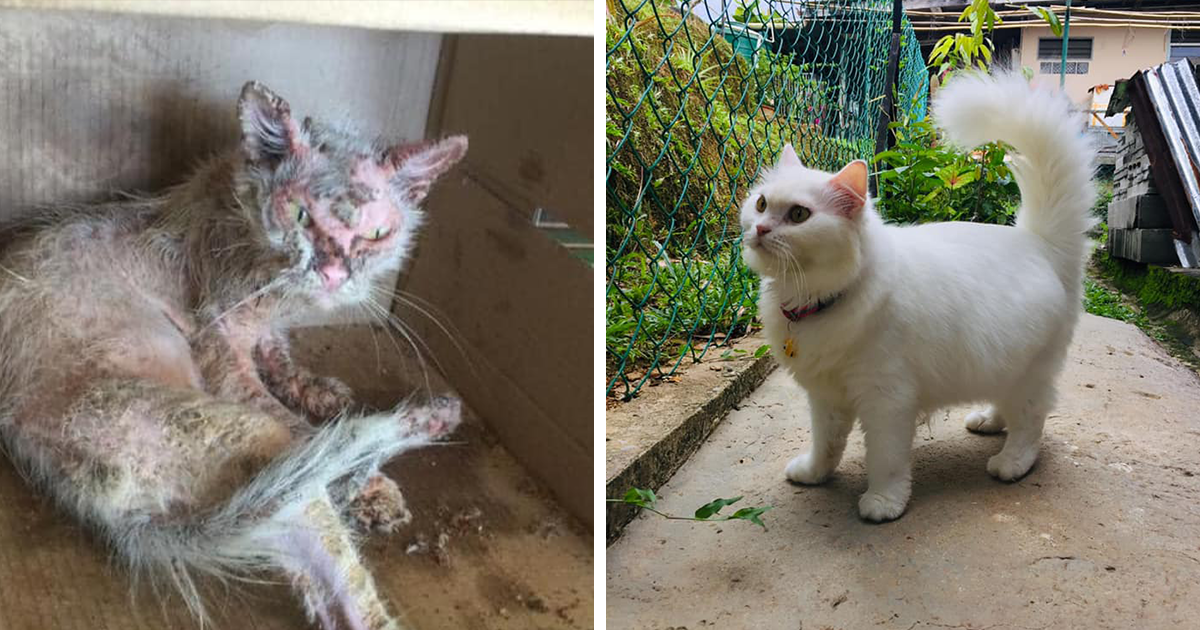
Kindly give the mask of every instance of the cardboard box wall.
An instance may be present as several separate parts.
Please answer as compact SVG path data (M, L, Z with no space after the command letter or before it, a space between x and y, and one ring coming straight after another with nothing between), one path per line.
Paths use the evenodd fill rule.
M531 224L533 210L547 207L585 234L592 229L592 41L585 38L400 33L352 28L68 12L0 9L0 221L54 202L85 202L128 190L155 191L180 181L199 159L237 143L234 103L244 81L257 78L288 99L297 114L353 121L362 130L407 139L465 131L472 139L465 165L437 187L426 204L430 218L415 259L399 286L437 305L445 329L403 307L396 311L425 338L449 379L519 460L550 488L567 510L592 525L592 271Z

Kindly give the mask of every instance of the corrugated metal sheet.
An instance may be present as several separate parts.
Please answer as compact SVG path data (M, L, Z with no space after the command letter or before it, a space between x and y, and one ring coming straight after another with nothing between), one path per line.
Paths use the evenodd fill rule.
M1200 94L1191 65L1185 58L1141 71L1131 79L1130 99L1149 154L1156 183L1166 200L1172 216L1176 251L1182 266L1193 268L1200 266L1200 235L1197 230L1200 220ZM1158 124L1149 124L1152 117Z

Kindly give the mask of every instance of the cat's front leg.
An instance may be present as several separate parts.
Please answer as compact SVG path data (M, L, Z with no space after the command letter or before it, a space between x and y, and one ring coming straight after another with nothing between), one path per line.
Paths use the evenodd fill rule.
M260 377L269 391L291 409L317 420L325 421L336 417L354 405L353 390L339 379L315 375L295 362L290 355L290 346L283 333L274 333L261 338L253 350Z
M911 454L917 414L915 410L894 407L886 408L868 408L864 410L861 420L865 437L868 490L859 498L859 515L868 521L881 522L896 519L904 512L911 494Z
M850 410L844 405L810 394L810 404L812 412L812 441L809 451L798 456L791 460L785 470L786 477L791 481L802 484L818 484L824 482L839 464L845 449L847 437L853 425L853 417Z
M231 321L217 323L206 327L190 340L194 357L204 379L206 392L222 399L244 403L283 420L298 434L306 434L313 428L269 391L261 379L252 352L254 335L249 326L240 326L230 317Z

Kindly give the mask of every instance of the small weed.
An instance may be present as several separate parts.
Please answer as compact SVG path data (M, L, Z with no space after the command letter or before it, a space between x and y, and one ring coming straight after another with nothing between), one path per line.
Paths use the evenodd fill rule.
M737 510L732 514L720 516L719 511L740 501L744 497L740 496L729 499L718 498L700 507L695 511L693 516L681 516L668 514L656 509L657 497L653 491L648 489L630 488L621 499L606 499L611 503L622 503L635 506L649 511L670 520L682 520L712 522L739 520L750 521L766 530L765 524L760 517L774 506L758 507L745 507Z
M1086 312L1100 316L1127 322L1134 323L1140 318L1144 319L1144 316L1125 304L1117 293L1109 290L1088 277L1084 282L1085 288L1084 303Z

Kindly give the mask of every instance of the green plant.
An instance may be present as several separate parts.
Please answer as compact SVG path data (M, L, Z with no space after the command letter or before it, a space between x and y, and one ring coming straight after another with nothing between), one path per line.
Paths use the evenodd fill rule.
M1100 274L1123 292L1135 297L1144 308L1167 311L1181 309L1187 309L1200 316L1200 280L1188 275L1170 272L1160 267L1145 265L1111 257L1106 251L1098 251L1093 258L1093 263Z
M1110 205L1114 196L1112 175L1110 174L1106 177L1101 176L1097 177L1097 185L1098 195L1092 210L1093 215L1102 218L1106 218L1108 206Z
M774 10L770 10L764 14L758 6L758 1L750 3L742 2L739 7L733 12L733 20L744 23L771 23L777 20L783 21L783 16Z
M917 223L935 221L968 221L1001 224L1012 224L1020 198L1019 188L1007 164L1007 147L998 143L988 144L968 153L959 152L941 142L933 125L922 116L904 112L900 121L890 125L896 142L892 148L875 155L873 161L877 169L877 207L886 220L901 223ZM959 33L941 38L930 53L929 64L948 82L955 70L977 67L985 71L992 58L993 45L989 36L994 27L1003 22L985 0L973 0L959 16L959 21L970 21L970 35Z
M1143 315L1123 302L1118 294L1107 289L1090 278L1085 278L1084 283L1085 287L1084 304L1086 312L1096 315L1137 324L1142 327L1146 323Z
M734 46L755 35L723 19L704 21L678 0L608 0L605 108L606 180L606 393L629 399L650 379L669 375L686 360L699 361L709 350L751 330L756 314L757 281L741 262L738 206L748 187L776 160L784 144L791 143L806 165L829 170L873 154L879 95L890 36L890 16L863 3L832 6L810 19L799 20L791 2L744 2L731 18L747 22L772 22L774 36L751 54ZM923 109L927 83L914 33L905 23L899 92ZM783 20L790 23L788 30L775 28Z
M737 510L732 514L720 516L719 511L740 501L744 497L740 496L729 499L718 498L696 509L693 516L681 516L664 513L656 508L657 497L653 491L648 489L630 488L621 499L606 499L611 503L622 503L635 506L651 512L670 520L682 520L712 522L739 520L750 521L766 530L766 526L760 517L774 506L758 507L745 507Z
M994 46L990 38L986 36L998 24L1004 23L997 13L992 9L988 0L973 0L959 15L958 21L968 21L970 25L970 34L958 33L944 36L935 45L929 56L929 65L937 69L937 73L944 78L956 70L974 67L986 71L992 59Z
M1027 9L1044 20L1047 24L1055 37L1062 37L1063 33L1063 26L1055 13L1048 8L1040 7L1032 7L1026 6Z
M969 221L1002 224L1011 224L1020 198L1020 191L1005 160L1007 152L1003 145L989 144L972 153L961 153L940 142L933 126L928 120L915 120L907 116L900 122L890 124L897 141L892 148L876 155L873 160L878 170L877 208L886 220L899 223L918 223L934 221Z

